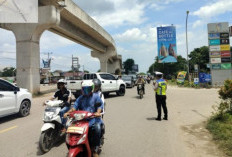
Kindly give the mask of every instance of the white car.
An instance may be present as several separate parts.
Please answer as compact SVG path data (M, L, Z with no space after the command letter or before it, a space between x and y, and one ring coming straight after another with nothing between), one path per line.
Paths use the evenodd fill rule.
M29 115L30 111L32 98L32 94L27 91L29 90L21 88L20 88L2 79L0 79L0 117L6 116L12 114L18 113L19 115L24 117Z
M88 80L99 79L101 82L102 83L101 87L102 93L106 96L110 94L108 93L117 92L115 93L119 96L124 96L126 91L126 83L122 80L117 78L111 74L102 72L98 73L94 73L86 74L83 76L83 80L67 80L67 89L71 90L75 97L77 98L81 93L81 83L86 80Z

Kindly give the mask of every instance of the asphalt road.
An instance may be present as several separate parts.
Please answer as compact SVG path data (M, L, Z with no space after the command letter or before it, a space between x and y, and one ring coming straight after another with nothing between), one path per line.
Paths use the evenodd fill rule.
M157 115L154 94L151 85L146 85L146 96L141 100L137 98L136 88L131 89L127 89L126 95L122 97L118 97L113 93L106 100L107 105L104 120L106 127L105 143L101 157L214 157L223 155L211 140L211 136L204 127L204 123L211 114L212 110L211 106L219 102L216 89L193 89L172 87L168 87L167 97L167 101L169 113L169 121L156 121L155 118ZM62 157L66 156L68 151L64 143L57 144L51 151L46 154L42 155L38 148L38 144L40 133L40 129L43 123L42 119L44 108L41 104L51 96L51 94L47 94L40 97L34 98L30 115L24 118L20 118L16 116L10 116L0 119L0 157L32 157L36 156L47 157Z

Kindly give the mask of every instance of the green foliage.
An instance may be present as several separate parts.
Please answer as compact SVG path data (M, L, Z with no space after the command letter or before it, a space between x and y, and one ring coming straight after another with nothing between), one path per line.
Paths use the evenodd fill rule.
M219 145L219 146L228 156L232 157L232 116L230 112L225 112L222 117L218 118L218 116L214 116L208 121L207 128L212 134L213 135L213 139L216 140Z
M16 71L15 68L11 67L7 68L9 67L5 68L4 68L2 73L2 77L8 77L15 76L16 75Z
M222 87L221 88L219 91L220 98L226 101L228 101L232 102L232 80L227 80L224 82L224 86Z
M152 73L155 71L159 71L163 73L164 73L165 78L169 79L172 79L172 76L177 76L177 74L180 70L181 71L187 70L187 66L186 68L187 63L186 59L181 56L177 56L177 62L175 63L158 63L158 57L156 57L156 59L155 63L152 64L149 68L148 73L154 74ZM168 78L167 77L168 75Z
M130 59L127 59L124 63L123 61L125 72L127 75L131 70L132 72L132 68L135 63L134 60L129 58Z
M202 46L204 47L196 48L189 54L189 58L190 72L193 72L194 70L194 65L197 64L199 66L200 72L207 72L210 70L207 67L207 63L209 63L209 48L206 46Z

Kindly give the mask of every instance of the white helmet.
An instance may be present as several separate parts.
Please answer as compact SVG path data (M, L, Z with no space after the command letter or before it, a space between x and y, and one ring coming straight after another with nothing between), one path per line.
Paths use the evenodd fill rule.
M65 84L66 86L66 81L64 79L60 79L60 81L59 79L57 83L57 87L59 90L59 85L61 84L65 85L63 86L66 87Z
M82 94L87 96L91 94L92 94L92 93L94 89L94 84L92 80L85 80L87 81L83 81L81 85L82 85Z

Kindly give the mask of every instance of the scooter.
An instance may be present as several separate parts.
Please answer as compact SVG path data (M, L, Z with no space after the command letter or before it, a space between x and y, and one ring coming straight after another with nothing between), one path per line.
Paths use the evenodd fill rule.
M40 150L44 153L47 153L53 146L53 145L64 137L64 135L62 132L63 127L60 116L59 111L60 113L61 108L63 105L63 101L59 100L52 100L54 101L49 100L45 102L46 106L43 119L44 123L41 129L41 133L39 141L39 146Z
M94 113L92 113L85 111L75 111L71 113L70 112L69 119L66 124L68 126L69 126L66 133L66 144L69 150L68 157L74 157L78 156L85 157L92 157L92 148L91 143L92 139L89 139L94 136L89 134L92 132L90 132L89 123L87 120L87 119L92 118L94 117ZM104 135L105 131L104 124L102 124L101 133L102 133L101 138L101 144L99 149L98 150L98 154L100 154L102 147L104 143Z
M142 99L144 94L143 87L143 85L141 84L136 85L138 86L138 91L140 99Z

